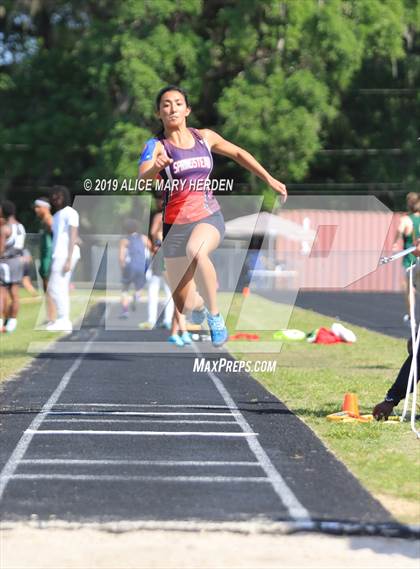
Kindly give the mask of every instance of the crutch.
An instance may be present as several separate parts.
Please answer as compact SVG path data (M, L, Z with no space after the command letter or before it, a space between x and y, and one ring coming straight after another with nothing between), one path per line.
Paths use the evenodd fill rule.
M410 312L411 333L412 345L412 359L403 410L400 421L403 421L408 411L408 401L412 386L413 388L412 396L411 419L410 421L412 430L416 435L418 439L420 437L420 433L416 428L415 424L417 397L417 383L418 375L417 356L420 345L420 325L416 335L415 308L415 297L413 279L413 271L416 265L412 264L407 270L409 271L409 290ZM401 258L413 252L417 246L413 246L390 256L381 257L379 262L380 266Z
M406 395L404 401L404 405L400 421L405 419L408 411L409 397L412 387L412 401L410 423L412 431L416 434L417 438L420 438L420 431L417 430L415 425L417 401L417 386L418 374L417 357L420 344L420 325L416 334L415 307L415 296L413 280L413 272L416 265L412 264L407 270L409 271L409 293L410 315L412 346L412 358L407 386Z
M396 253L390 256L384 256L380 258L379 263L381 265L394 261L403 257L413 252L416 248L416 246L412 246L402 251Z

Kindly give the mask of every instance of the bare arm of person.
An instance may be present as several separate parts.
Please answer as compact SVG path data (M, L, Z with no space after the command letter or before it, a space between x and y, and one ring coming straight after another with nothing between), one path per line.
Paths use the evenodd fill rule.
M403 215L400 220L399 225L395 234L393 242L392 249L395 250L398 248L398 241L404 237L408 236L413 230L413 225L411 220L408 215Z
M149 250L150 251L152 247L152 243L150 239L145 235L143 233L142 238L145 248Z
M47 215L43 220L44 226L45 224L46 229L48 229L51 234L52 232L53 219L52 215Z
M206 129L199 131L209 144L212 152L228 157L232 159L245 168L256 175L265 182L275 191L281 194L284 200L287 198L287 190L285 185L281 182L273 177L249 152L238 146L228 141L212 130Z
M9 235L9 232L6 226L2 226L1 228L0 226L0 256L1 258L4 253L6 244L6 241Z
M119 245L119 263L122 270L125 266L126 257L126 253L128 245L128 239L124 238L120 240Z
M72 259L74 248L78 241L78 228L75 226L69 226L69 242L67 259L64 265L63 270L63 274L71 270Z
M151 154L151 158L141 161L138 170L138 178L147 180L148 179L155 179L158 173L162 170L174 161L168 157L162 143L158 141L155 145L153 150Z

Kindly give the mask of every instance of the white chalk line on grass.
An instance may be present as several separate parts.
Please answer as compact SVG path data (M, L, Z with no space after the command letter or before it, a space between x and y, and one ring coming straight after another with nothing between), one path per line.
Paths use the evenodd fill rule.
M105 430L52 430L28 429L26 432L30 434L39 436L40 435L89 435L112 436L168 436L181 437L186 436L209 437L254 437L258 436L258 433L250 432L230 432L182 431L141 431Z
M254 461L198 461L152 460L137 460L103 459L21 459L20 464L56 465L85 465L89 466L100 465L114 465L118 466L123 465L146 466L213 466L217 467L222 466L245 466L260 467L259 463Z
M0 501L8 484L8 483L13 476L19 464L32 440L33 437L52 408L57 402L59 398L67 386L73 375L79 367L83 359L99 332L99 328L94 333L90 340L85 345L83 351L73 363L67 372L63 376L58 385L40 411L33 420L29 428L23 434L0 474Z
M121 482L125 481L130 482L178 482L189 483L193 482L204 483L269 483L270 481L265 477L247 477L225 476L168 476L116 475L95 475L51 474L47 474L38 473L34 474L15 474L12 476L13 480L61 480L84 481L98 481Z
M311 522L310 514L299 501L287 484L284 479L275 467L260 443L256 437L247 437L247 441L250 448L265 473L273 488L283 504L287 509L291 517L296 521L307 523ZM254 432L245 418L240 411L232 397L219 378L212 372L206 372L213 382L216 388L231 411L234 415L238 423L245 434L251 434ZM193 342L193 347L196 353L200 356L200 351L197 347L195 342Z

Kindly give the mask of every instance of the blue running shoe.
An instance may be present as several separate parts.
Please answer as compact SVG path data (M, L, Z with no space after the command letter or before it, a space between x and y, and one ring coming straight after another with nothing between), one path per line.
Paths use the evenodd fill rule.
M226 328L223 316L219 313L218 315L212 315L208 312L207 319L209 328L212 342L214 347L220 347L227 341L228 337L228 332Z
M199 325L203 323L208 313L206 308L204 306L202 309L198 310L193 310L191 314L191 320L193 324Z
M192 342L191 335L189 334L190 333L186 331L182 333L181 338L184 344L186 345L190 345Z
M184 343L182 339L178 334L174 334L169 337L167 341L170 343L172 343L179 347L183 347L184 345Z

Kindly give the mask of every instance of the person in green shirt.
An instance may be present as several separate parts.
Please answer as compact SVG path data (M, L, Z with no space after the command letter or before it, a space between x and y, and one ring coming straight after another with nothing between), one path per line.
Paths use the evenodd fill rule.
M34 211L41 223L40 236L40 247L39 272L43 285L43 289L46 296L46 302L47 318L48 322L54 322L56 318L56 311L55 306L48 292L48 283L51 269L52 259L52 222L51 205L48 198L42 197L34 201Z
M393 246L394 251L398 251L398 241L402 238L404 250L412 246L420 236L420 195L414 192L410 192L406 198L408 212L401 217L400 223L395 236ZM409 322L410 307L409 292L409 273L407 270L410 266L416 262L416 257L411 254L404 256L402 262L405 274L405 289L407 309L408 313L404 317L404 321Z

